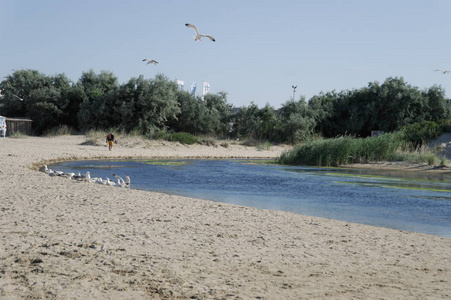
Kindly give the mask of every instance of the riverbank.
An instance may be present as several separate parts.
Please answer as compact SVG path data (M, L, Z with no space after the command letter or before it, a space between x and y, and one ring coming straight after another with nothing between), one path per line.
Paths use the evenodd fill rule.
M35 171L45 163L75 159L150 157L231 158L277 158L287 147L275 147L265 150L235 144L211 146L190 146L160 141L128 141L124 139L109 152L107 146L83 145L85 136L62 136L51 138L0 139L0 244L0 299L280 299L448 299L451 295L451 261L449 255L451 239L415 233L298 215L291 213L258 209L150 192L77 182Z
M404 162L374 162L376 163L358 164L353 164L341 166L344 168L361 169L370 169L392 171L415 172L420 172L442 174L451 173L451 166L432 166L425 163L417 164L410 163Z

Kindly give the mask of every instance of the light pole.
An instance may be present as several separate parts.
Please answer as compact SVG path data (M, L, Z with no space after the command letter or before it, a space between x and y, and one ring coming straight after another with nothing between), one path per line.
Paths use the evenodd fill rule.
M295 101L295 93L297 86L292 85L293 91L293 101Z

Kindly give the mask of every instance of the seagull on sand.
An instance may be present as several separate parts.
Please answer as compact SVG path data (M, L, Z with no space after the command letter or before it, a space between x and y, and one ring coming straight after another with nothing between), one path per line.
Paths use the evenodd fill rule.
M61 176L66 178L73 179L75 175L75 173L71 172L67 173L63 173Z
M92 179L90 175L90 173L91 172L87 171L85 176L82 180L85 182L94 182L95 180L96 179Z
M146 59L148 58L141 60L143 61L147 61L147 64L154 64L155 65L159 63L157 61L152 59Z
M196 34L195 38L194 36L195 41L200 41L202 37L206 37L210 39L211 41L215 42L215 40L212 36L208 35L206 35L200 34L196 26L188 23L186 23L185 26L193 28Z
M117 184L113 181L111 181L107 176L106 178L106 184L111 186L115 186Z
M82 181L86 178L86 175L82 175L79 171L78 174L73 176L73 179L77 180Z
M442 73L443 74L447 74L451 73L451 71L447 70L443 70L437 69L433 71L438 71Z

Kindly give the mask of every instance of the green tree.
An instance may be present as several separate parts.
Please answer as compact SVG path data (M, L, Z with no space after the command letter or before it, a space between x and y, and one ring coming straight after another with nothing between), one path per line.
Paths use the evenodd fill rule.
M63 124L68 125L69 118L68 111L69 100L67 96L71 88L71 82L63 73L49 78L50 84L33 90L32 92L31 90L27 109L29 117L33 120L34 127L37 133L41 133L50 128Z
M36 70L28 70L18 70L13 72L13 74L7 76L0 84L0 88L5 96L3 100L4 104L1 109L2 115L13 117L29 117L28 111L28 107L30 100L30 94L35 90L46 86L50 86L50 79Z
M425 121L437 121L443 119L450 118L450 111L448 106L447 108L447 101L445 97L445 90L438 86L434 86L422 92L426 104L427 110L423 114Z
M258 113L260 121L260 124L258 132L259 138L261 140L266 140L278 142L282 142L280 139L280 135L277 129L280 128L280 124L278 116L276 111L273 107L267 104L261 109L260 109Z
M240 137L252 139L260 139L259 133L260 129L260 125L259 108L255 103L251 102L249 106L245 107L241 107L234 117L233 131L237 137Z
M77 83L82 89L83 93L79 92L78 96L82 96L83 99L79 106L80 108L77 116L79 124L79 128L83 130L94 129L105 129L116 126L111 120L110 115L113 109L111 103L118 88L118 81L116 76L111 72L103 71L99 74L95 74L93 70L87 72L83 72L81 77Z
M334 114L334 106L335 100L339 97L335 91L331 91L333 92L323 93L322 92L318 95L314 96L309 100L308 105L310 111L315 121L315 127L314 131L323 135L327 137L334 136L336 131L333 123L332 118Z
M199 134L215 134L214 128L212 127L210 117L209 110L206 105L206 103L199 98L185 91L178 91L177 96L177 100L180 108L180 112L177 116L177 120L173 120L168 126L173 130L177 132L185 132L190 133L194 135Z
M212 131L219 135L228 135L230 131L230 127L229 125L231 118L231 106L227 102L227 93L221 92L217 94L209 94L205 95L204 100L205 104L207 108L208 112L205 116L207 120L208 124Z
M391 132L403 126L422 121L422 112L424 108L421 93L418 88L413 87L409 85L401 78L388 78L380 87L378 101L377 103L379 124L380 130Z
M324 94L313 97L310 101L309 106L316 121L315 131L322 133L326 137L334 137L340 135L354 135L364 137L369 136L372 130L381 130L387 132L392 132L404 126L425 121L436 121L450 116L447 108L443 90L438 87L433 87L423 92L405 82L403 78L387 78L384 83L369 83L367 87L356 90Z
M170 81L164 75L158 74L154 80L142 81L142 85L143 93L138 95L138 97L135 103L135 116L138 122L137 127L145 134L151 134L156 130L167 129L167 124L175 120L180 112L180 109L177 100L177 83Z
M5 104L2 109L2 113L8 116L29 117L33 120L33 129L39 134L52 127L63 124L70 124L68 106L69 102L68 98L71 88L71 81L63 74L58 74L54 76L46 76L34 70L19 70L8 76L1 84L1 88L5 94Z
M296 143L307 140L312 134L314 130L315 125L315 121L313 116L309 109L307 104L304 98L302 98L298 101L289 100L283 104L279 111L281 140L286 141L292 143Z

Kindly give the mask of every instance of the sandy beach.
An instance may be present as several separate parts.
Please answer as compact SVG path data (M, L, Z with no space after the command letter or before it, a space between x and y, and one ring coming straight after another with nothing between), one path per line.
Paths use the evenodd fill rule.
M102 140L100 145L83 145L86 136L0 138L0 299L451 299L451 239L428 235L299 215L293 213L259 209L158 193L79 182L60 177L51 177L37 169L47 163L66 160L85 159L146 157L235 158L276 158L287 148L280 146L265 150L233 144L222 146L185 145L160 141L137 141L122 139L110 152Z

